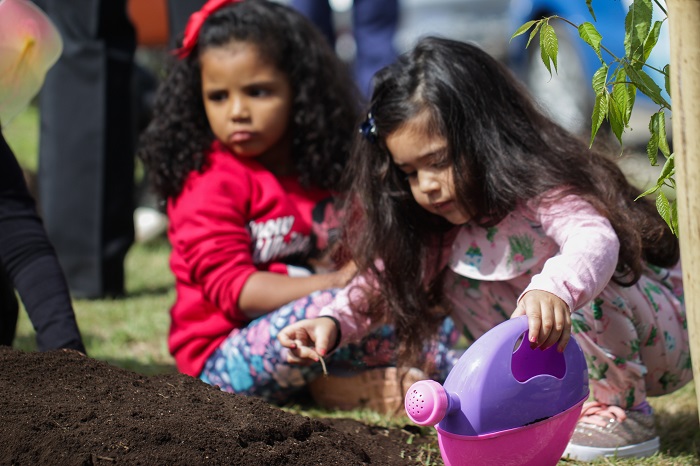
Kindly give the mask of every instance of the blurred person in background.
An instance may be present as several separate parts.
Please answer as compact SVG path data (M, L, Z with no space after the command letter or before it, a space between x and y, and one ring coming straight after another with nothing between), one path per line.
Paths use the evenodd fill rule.
M93 299L124 295L124 259L134 239L133 215L134 207L134 141L131 91L134 53L136 46L135 31L127 13L126 0L35 0L54 22L64 41L64 52L48 75L40 97L39 201L45 226L65 273L73 298Z
M62 48L61 38L47 17L35 6L27 0L0 0L0 41L3 45L0 54L0 345L11 346L15 336L19 307L15 292L19 293L35 331L39 350L72 349L86 353L76 321L66 281L53 249L37 213L35 203L25 183L22 171L11 149L5 140L1 130L29 103L41 86L46 71L57 60Z
M138 222L140 239L145 240L158 236L167 225L157 209L148 208L135 211L134 157L139 115L135 106L140 101L131 97L140 90L134 88L136 32L128 13L127 0L76 0L69 2L57 0L35 0L54 21L64 41L64 52L47 77L40 101L41 131L38 184L40 204L45 225L65 272L73 298L98 299L123 296L125 292L124 259L135 238L134 221ZM190 13L200 7L204 0L170 0L168 6L171 42L184 30L184 24Z
M353 0L352 5L352 15L353 35L355 42L356 50L354 62L354 73L356 82L359 88L367 97L371 92L371 80L376 71L393 62L397 56L397 52L394 46L394 40L399 18L399 0ZM333 48L336 43L336 33L330 0L291 0L289 4L310 19L328 39Z

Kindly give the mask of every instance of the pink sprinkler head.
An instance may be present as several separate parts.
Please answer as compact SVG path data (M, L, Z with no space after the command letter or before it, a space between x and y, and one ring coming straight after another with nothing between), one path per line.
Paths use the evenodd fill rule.
M424 426L427 425L434 425L440 422L445 416L449 412L459 409L460 405L459 397L448 393L438 382L431 380L423 380L415 383L409 388L405 398L405 409L408 416L415 424Z
M49 69L58 59L62 50L62 40L56 28L46 15L29 0L0 0L0 125L4 126L27 106L43 85L45 75Z

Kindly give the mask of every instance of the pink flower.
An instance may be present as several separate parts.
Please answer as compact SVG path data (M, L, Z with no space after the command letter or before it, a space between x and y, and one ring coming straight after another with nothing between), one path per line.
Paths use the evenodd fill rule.
M519 253L518 253L513 256L513 260L516 262L524 262L524 258L523 254Z
M58 30L42 10L29 1L23 0L1 0L0 5L0 74L0 124L7 125L13 117L26 107L43 85L45 74L61 55L63 44Z

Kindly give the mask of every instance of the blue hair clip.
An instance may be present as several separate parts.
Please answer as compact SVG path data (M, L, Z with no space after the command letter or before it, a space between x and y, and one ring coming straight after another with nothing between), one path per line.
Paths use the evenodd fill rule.
M365 139L371 143L376 143L377 139L377 132L375 120L373 115L371 111L367 114L367 118L361 125L359 131Z

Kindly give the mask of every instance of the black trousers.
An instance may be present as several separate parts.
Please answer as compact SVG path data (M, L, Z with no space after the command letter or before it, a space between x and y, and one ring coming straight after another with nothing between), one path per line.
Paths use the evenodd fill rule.
M15 335L19 313L19 304L16 298L14 285L5 270L4 266L0 265L0 346L12 346Z
M71 293L77 298L97 298L124 294L124 259L133 242L134 176L134 143L131 89L134 52L136 46L135 31L127 14L126 0L36 0L56 25L64 41L63 54L47 75L40 97L41 125L39 159L39 199L45 226L65 273Z

